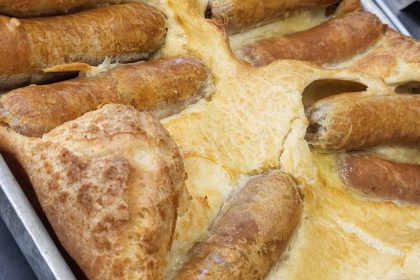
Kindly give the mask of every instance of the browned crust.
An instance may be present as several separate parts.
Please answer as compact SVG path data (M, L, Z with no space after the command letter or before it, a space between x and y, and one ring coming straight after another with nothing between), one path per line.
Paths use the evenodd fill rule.
M176 145L159 122L146 113L139 112L132 107L112 104L67 123L40 138L27 138L0 127L0 144L2 148L5 142L16 142L20 144L6 146L18 158L28 175L35 190L40 203L61 243L67 251L76 261L90 279L163 279L163 269L166 265L167 253L170 249L177 216L178 200L184 189L185 174L182 159Z
M29 136L39 136L65 122L76 118L89 111L95 110L99 106L103 104L112 103L131 105L139 110L153 112L154 116L163 117L178 112L186 106L202 96L208 76L206 67L194 58L175 58L157 60L151 62L120 66L94 77L85 77L48 85L31 86L14 90L0 97L0 109L1 121L19 133Z
M382 96L377 94L372 96L360 94L343 94L321 100L315 103L312 107L308 109L307 115L310 123L306 137L312 145L329 150L350 150L382 145L420 145L420 96L406 94Z
M321 64L338 62L354 55L364 50L378 40L385 30L380 20L372 14L364 12L357 12L344 15L343 17L333 18L311 29L280 37L275 37L258 41L244 46L237 51L236 53L239 58L248 62L254 66L261 66L266 65L278 59L290 59L303 60Z
M69 15L53 17L26 19L17 19L0 16L0 36L2 40L2 46L0 52L2 59L0 66L0 77L30 72L36 70L40 70L54 65L75 62L84 62L93 65L99 64L107 57L111 57L113 61L127 62L141 59L146 57L155 51L162 45L166 32L165 16L155 9L142 4L129 4L117 5L84 11Z
M358 12L362 11L362 6L360 0L345 0L341 1L336 10L334 14L334 16L342 16L348 13L353 12Z
M407 82L405 75L410 77L418 71L420 64L420 42L410 37L405 36L395 31L388 27L383 38L377 46L365 55L352 61L347 65L345 67L375 76L384 78L387 83L396 83ZM398 69L401 65L408 69L404 71L399 71ZM407 67L412 67L411 69Z
M345 154L338 158L339 175L344 184L349 187L359 191L367 195L379 198L393 200L398 200L418 204L420 204L420 165L401 163L395 162L381 158L377 156L368 154Z
M306 8L323 7L336 3L339 0L288 0L284 1L272 0L265 0L261 1L257 0L209 0L209 8L211 11L211 17L221 22L225 25L226 31L230 34L237 33L245 30L274 20L283 17L287 17L289 13Z
M111 2L116 2L118 1L96 0L39 0L35 1L31 0L0 0L0 13L6 15L12 16L23 17L46 15L56 14L60 12L63 13L74 8L81 7L90 7L96 3Z
M298 190L294 182L290 177L279 172L275 172L267 175L263 175L250 181L232 200L216 222L211 231L209 238L192 249L190 253L190 259L177 274L174 279L239 279L243 280L252 279L263 279L271 267L278 259L285 250L300 218L300 199Z

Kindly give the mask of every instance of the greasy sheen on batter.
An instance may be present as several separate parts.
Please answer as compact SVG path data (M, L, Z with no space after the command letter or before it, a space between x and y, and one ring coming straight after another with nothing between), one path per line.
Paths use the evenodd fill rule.
M224 24L228 34L233 34L274 20L279 18L286 17L292 12L306 8L324 7L338 2L338 0L209 0L209 11L211 18L216 19Z
M156 60L144 63L122 65L92 77L83 77L47 85L30 86L14 90L0 97L0 118L2 123L6 124L19 133L29 136L40 136L61 124L67 121L75 119L87 112L94 110L99 106L103 104L113 103L131 105L141 111L147 111L160 118L165 117L180 111L188 105L198 100L204 93L208 77L207 68L196 59L180 57Z
M167 253L171 245L180 198L184 189L185 174L182 161L177 147L161 124L146 113L142 113L129 106L117 105L106 105L99 110L88 113L74 121L70 121L40 138L28 138L2 126L0 130L0 148L14 155L24 168L30 179L42 207L59 240L71 257L75 259L89 279L163 279L162 267L166 266Z
M272 266L279 258L286 249L300 219L301 213L301 201L296 184L291 177L280 172L276 171L271 173L262 175L250 180L227 204L226 209L222 209L218 218L210 231L208 239L196 245L189 253L189 260L177 273L173 279L181 280L198 279L232 279L253 280L263 279L267 274Z
M108 2L119 2L112 0L52 0L17 0L0 0L0 13L10 16L23 17L56 14L60 12L62 13L66 12L71 9L75 8L84 7L84 8L93 6L94 4Z
M163 43L166 33L165 15L153 8L142 4L131 3L131 4L114 5L95 9L87 10L72 14L52 17L25 19L17 19L4 16L0 16L0 36L2 40L2 46L0 50L0 56L2 60L0 67L0 74L1 88L7 87L7 82L16 79L15 83L19 83L19 78L14 76L31 72L59 64L75 62L82 62L94 65L100 64L107 57L111 57L112 61L127 62L139 60L147 57L160 48Z
M371 197L389 200L394 200L420 204L420 165L416 164L401 163L385 159L375 155L369 154L343 154L338 156L338 172L343 183L347 186Z
M237 50L236 54L239 58L248 62L254 66L262 66L270 63L278 59L295 59L313 62L318 64L335 63L342 61L363 51L373 44L380 38L384 31L384 27L379 18L372 14L365 12L346 13L344 16L333 18L317 26L307 30L279 37L269 38L246 45Z
M308 129L307 138L312 145L318 147L329 150L351 150L381 145L411 145L418 146L420 142L420 96L408 94L378 95L367 95L355 93L334 96L320 100L307 110L307 114L310 124Z
M413 279L418 279L420 274L419 259L420 255L420 241L418 237L420 233L419 220L420 206L411 204L386 201L372 197L362 196L344 185L338 176L335 154L329 154L313 152L313 159L319 174L319 182L304 190L304 207L308 210L307 215L299 227L298 237L293 242L287 256L279 266L270 273L266 280L272 280L285 279L289 280L304 279L328 280L343 279L396 279L400 280Z

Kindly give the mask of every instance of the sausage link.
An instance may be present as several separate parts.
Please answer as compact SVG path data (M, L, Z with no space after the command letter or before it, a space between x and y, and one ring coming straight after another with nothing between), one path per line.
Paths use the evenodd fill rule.
M309 61L319 64L338 62L354 55L364 50L375 42L384 32L384 28L381 22L375 15L364 12L348 13L341 17L331 19L317 26L307 30L284 36L265 39L246 45L236 51L237 57L248 62L254 66L263 66L279 59L292 59Z
M83 77L48 85L31 86L14 90L0 97L0 120L19 133L29 136L39 136L65 122L76 118L89 111L95 110L98 106L108 103L115 103L131 105L142 111L152 112L156 117L164 117L179 111L189 104L200 98L208 76L206 67L194 58L173 58L120 66L94 77Z
M307 131L306 139L314 146L329 150L351 150L382 145L403 145L416 146L420 145L420 96L405 94L382 96L384 95L342 94L320 100L307 110L307 114L310 124Z
M345 185L368 195L391 200L399 200L413 203L420 204L420 165L413 164L399 163L384 159L374 155L364 154L347 154L338 157L339 174L341 179Z
M339 2L338 0L257 0L210 0L209 5L210 17L220 21L225 24L226 30L229 34L237 33L262 24L270 22L278 18L286 17L290 12L306 8L323 7Z
M198 244L190 252L190 260L179 270L174 278L183 280L194 279L239 279L243 280L254 279L263 279L271 267L278 259L285 250L293 233L299 222L301 210L301 202L298 190L294 182L289 176L279 172L261 176L249 182L231 202L226 210L215 223L208 240Z
M110 1L104 0L35 0L0 0L0 13L10 16L23 17L27 17L45 15L50 15L59 13L63 13L74 8L83 7L83 8L90 7L98 3L120 2L111 0Z
M19 19L0 16L0 38L2 38L2 45L0 52L2 59L0 66L0 88L10 88L22 82L19 76L32 73L54 65L76 62L82 62L97 66L107 57L111 57L113 61L126 62L139 60L147 57L158 49L163 43L166 33L165 15L155 9L142 4L130 4L116 5L89 10L69 15L42 18L24 19Z

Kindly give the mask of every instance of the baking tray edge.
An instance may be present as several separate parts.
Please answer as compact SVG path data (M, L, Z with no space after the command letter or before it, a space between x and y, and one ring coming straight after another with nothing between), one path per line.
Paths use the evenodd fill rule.
M39 279L52 280L72 280L76 279L62 256L21 188L2 157L0 155L0 215L28 262L34 272Z
M373 0L361 0L364 9L377 15L381 20L383 22L387 24L404 35L409 36L411 36L410 32L408 31L400 21L392 12L385 3L381 0L371 1Z

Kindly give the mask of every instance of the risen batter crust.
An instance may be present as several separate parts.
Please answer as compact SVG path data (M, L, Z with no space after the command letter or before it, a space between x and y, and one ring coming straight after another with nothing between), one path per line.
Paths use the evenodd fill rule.
M193 1L169 1L170 8L185 31L182 42L187 42L186 49L200 58L210 69L215 78L215 91L210 102L199 102L180 114L162 121L181 150L188 176L187 187L192 198L189 202L187 212L179 217L171 253L171 262L175 267L195 242L206 236L208 227L228 197L251 176L269 169L278 168L292 175L302 186L304 193L304 218L286 256L271 272L268 279L376 279L380 278L393 279L415 278L420 276L416 263L420 260L420 231L420 208L386 202L374 202L350 193L340 182L328 158L313 157L304 139L307 122L301 100L303 90L313 81L319 79L336 79L357 81L368 86L367 91L361 94L394 94L381 80L357 72L332 70L326 71L300 62L278 61L259 69L248 67L234 59L222 31L215 25L203 19L200 7ZM411 67L420 67L418 63L413 63ZM400 75L415 75L409 72ZM166 53L174 54L174 49Z
M194 2L169 1L169 7L184 31L177 41L187 42L186 49L164 49L162 55L173 55L187 51L199 57L210 69L215 78L215 91L210 102L201 101L180 114L164 120L164 124L180 148L188 176L187 187L192 199L187 203L188 211L179 216L169 262L176 267L195 242L205 238L209 226L218 213L220 208L233 192L246 182L249 176L276 168L293 175L300 183L304 191L304 218L285 260L281 261L271 272L269 279L343 279L392 277L419 276L414 265L420 250L418 208L379 202L372 202L343 190L339 192L334 191L342 186L340 182L332 179L336 171L330 170L322 177L318 177L312 156L304 138L307 122L301 100L301 94L307 85L318 79L339 79L360 82L368 86L366 94L392 94L392 88L387 87L381 80L354 72L344 71L325 71L304 63L289 61L279 61L258 69L249 67L235 60L227 44L225 35L217 26L203 19L201 6ZM329 164L319 161L320 169ZM167 40L175 40L170 35Z
M393 95L393 88L384 83L382 79L349 70L325 70L311 64L287 60L277 61L265 67L253 68L236 60L229 47L225 33L215 24L203 18L203 1L164 0L149 2L167 14L168 36L165 45L158 55L165 56L188 54L198 57L209 69L216 81L211 100L202 100L179 114L162 121L179 148L188 178L185 184L191 199L180 203L187 211L179 213L168 261L168 271L178 267L192 246L207 236L209 227L229 197L253 176L272 169L279 169L293 177L300 186L303 194L303 213L299 228L286 254L271 271L267 279L403 279L420 277L418 263L420 259L420 209L414 206L371 200L356 195L343 186L338 177L332 159L327 155L312 154L304 138L308 124L302 103L302 92L313 81L323 79L349 80L365 84L368 90L360 94L383 95ZM408 68L386 77L409 77L419 78L416 74L405 72L420 67L416 57ZM418 43L408 40L417 48ZM72 252L77 255L82 249Z
M353 58L346 62L330 66L334 68L348 68L367 73L378 77L382 77L387 83L395 85L411 81L420 81L420 54L420 43L412 38L403 35L395 31L388 27L383 38L376 43L373 47L368 49L363 53Z
M14 155L23 166L30 179L41 205L62 245L77 262L90 279L161 279L163 275L162 267L166 267L166 255L172 241L175 222L178 211L178 204L183 193L185 176L182 160L176 146L159 122L146 113L139 112L132 107L112 104L107 105L96 111L88 113L53 130L41 138L31 138L20 135L4 127L0 127L0 141L3 149Z

